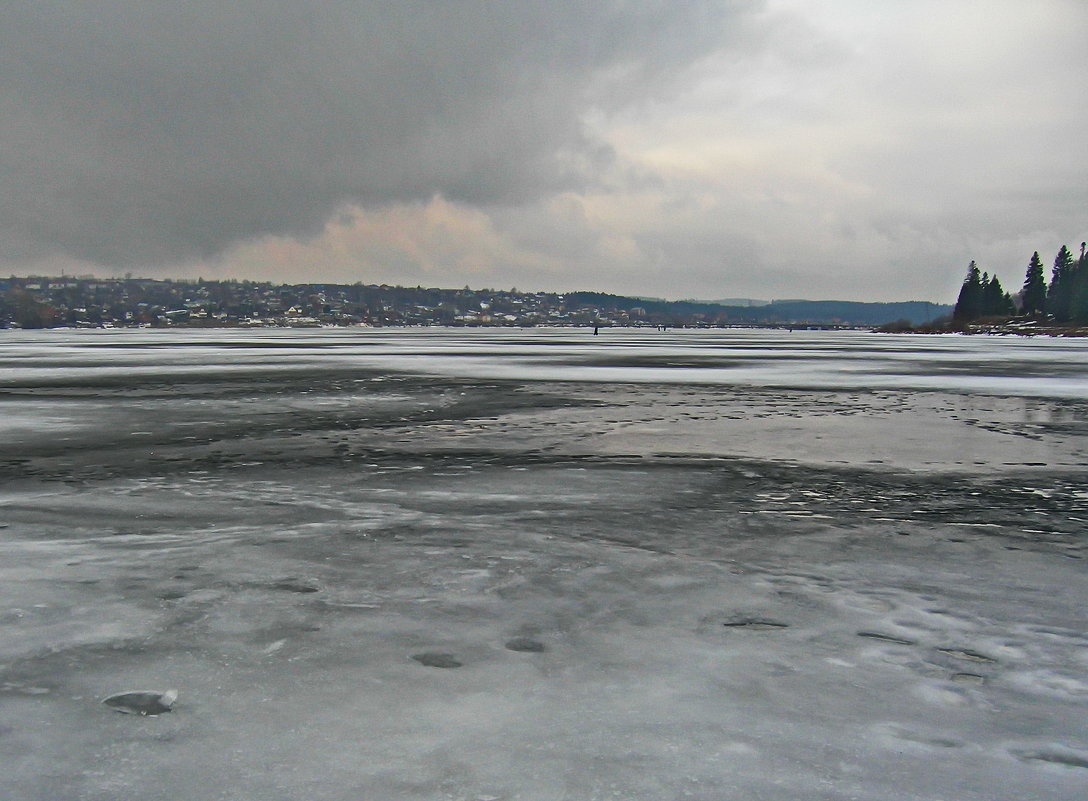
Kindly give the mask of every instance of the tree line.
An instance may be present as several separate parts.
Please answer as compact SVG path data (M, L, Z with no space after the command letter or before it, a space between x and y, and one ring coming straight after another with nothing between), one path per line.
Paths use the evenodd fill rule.
M1024 283L1020 291L1012 295L1003 288L996 274L992 276L980 270L974 260L970 264L953 311L953 321L968 322L984 318L1006 318L1018 315L1035 319L1050 319L1059 324L1088 324L1088 258L1085 251L1087 244L1082 242L1078 260L1064 244L1054 259L1049 285L1046 281L1044 266L1038 252L1033 253L1026 270Z

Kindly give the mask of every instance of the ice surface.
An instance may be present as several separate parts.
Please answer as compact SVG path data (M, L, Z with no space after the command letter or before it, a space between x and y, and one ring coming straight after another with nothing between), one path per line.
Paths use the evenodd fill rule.
M509 331L3 332L0 338L0 799L525 799L926 799L1068 799L1088 797L1088 583L1085 574L1088 347L1079 340L890 337L826 332L513 332ZM181 697L168 716L117 715L99 700L130 687L177 687Z

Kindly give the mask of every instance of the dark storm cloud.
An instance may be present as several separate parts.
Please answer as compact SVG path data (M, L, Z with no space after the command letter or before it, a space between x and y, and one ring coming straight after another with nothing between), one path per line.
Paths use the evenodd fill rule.
M441 195L468 204L519 202L585 183L610 152L584 135L580 118L589 107L608 108L667 89L676 72L724 42L750 9L747 2L566 2L337 2L103 0L99 2L5 2L0 18L0 257L20 260L57 253L101 264L150 264L211 255L233 242L265 233L299 234L315 230L344 201L381 205Z

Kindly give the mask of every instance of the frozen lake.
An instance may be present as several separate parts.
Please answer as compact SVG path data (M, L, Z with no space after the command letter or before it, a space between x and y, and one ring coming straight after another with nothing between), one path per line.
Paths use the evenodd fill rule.
M979 801L1088 798L1088 584L1084 561L1088 524L1088 341L1074 339L893 336L849 332L601 330L386 330L0 331L0 799L256 799L567 801L610 799ZM119 714L100 700L121 691L178 689L175 709L155 717Z

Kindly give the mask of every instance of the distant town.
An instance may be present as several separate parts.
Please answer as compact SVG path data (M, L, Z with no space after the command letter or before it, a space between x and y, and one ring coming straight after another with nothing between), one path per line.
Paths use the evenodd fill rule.
M892 303L862 303L838 301L736 301L734 306L725 301L671 301L587 292L553 293L487 289L447 289L356 284L278 284L241 280L177 280L57 276L0 278L0 329L72 328L193 327L444 326L719 327L745 325L849 327L872 327L900 321L924 324L951 312L951 306L922 302Z

